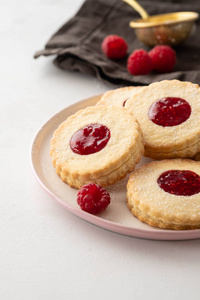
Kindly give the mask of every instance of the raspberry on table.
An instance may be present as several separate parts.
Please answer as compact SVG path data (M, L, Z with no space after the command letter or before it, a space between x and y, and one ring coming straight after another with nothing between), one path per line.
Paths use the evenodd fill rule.
M78 192L77 197L77 202L79 206L80 206L82 210L92 214L97 214L105 210L110 203L110 196L108 192L103 188L100 185L92 183L90 183L81 187Z
M103 52L108 58L113 59L119 59L123 58L127 55L127 51L128 47L126 42L121 36L115 35L107 35L109 36L105 37L102 43L101 47Z
M127 68L130 74L135 75L144 75L150 73L152 69L152 64L151 59L148 54L148 52L142 49L136 49L129 57L127 63Z
M170 72L173 70L176 63L176 53L170 46L166 45L157 45L159 46L155 46L150 52L149 50L149 56L150 56L152 61L153 69L161 73L165 73Z

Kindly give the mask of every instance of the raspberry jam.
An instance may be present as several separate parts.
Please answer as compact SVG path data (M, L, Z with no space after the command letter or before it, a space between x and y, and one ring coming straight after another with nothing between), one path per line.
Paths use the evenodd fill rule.
M163 172L159 177L157 181L158 185L166 192L170 193L171 194L182 196L191 196L200 192L200 176L194 172L187 170L168 170L170 171Z
M127 101L129 98L125 99L123 103L123 106L124 108Z
M82 128L73 134L70 141L70 146L73 152L74 152L81 155L86 155L98 152L104 148L108 142L110 138L110 131L105 125L99 124L95 123L97 124L90 124Z
M148 113L149 117L150 120L156 124L164 127L171 126L175 126L179 125L184 122L190 117L191 111L191 107L189 103L185 100L181 98L173 97L168 97L160 99L152 104L150 108Z

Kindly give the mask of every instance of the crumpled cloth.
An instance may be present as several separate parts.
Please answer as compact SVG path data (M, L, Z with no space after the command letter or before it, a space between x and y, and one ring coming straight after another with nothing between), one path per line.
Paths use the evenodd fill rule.
M35 52L34 57L55 55L54 63L62 69L76 71L92 75L106 82L117 86L136 85L146 85L156 81L165 80L178 79L184 81L190 81L194 83L200 84L200 20L196 20L196 29L185 43L179 46L175 49L177 54L177 62L174 71L169 73L161 74L153 72L147 75L134 76L130 74L127 69L127 57L121 60L115 61L109 59L102 53L101 44L104 37L110 34L116 34L121 36L127 41L128 47L128 55L136 49L144 49L148 51L148 47L143 45L136 37L133 29L129 27L129 21L140 17L137 12L126 3L120 0L86 0L74 17L67 21L50 39L43 50ZM200 2L196 0L183 1L185 0L175 1L171 0L159 1L146 0L139 2L147 11L151 15L162 13L181 11L194 11L200 13Z

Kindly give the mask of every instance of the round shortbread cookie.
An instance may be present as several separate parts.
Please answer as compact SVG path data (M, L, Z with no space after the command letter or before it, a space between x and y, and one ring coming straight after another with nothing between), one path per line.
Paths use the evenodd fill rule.
M152 226L163 228L170 228L179 230L194 229L200 228L200 163L189 159L175 159L171 160L155 161L145 165L135 171L130 175L127 187L127 204L133 215L137 217L140 221L145 222Z
M128 87L118 88L114 90L110 90L103 94L103 95L96 105L104 105L113 106L124 107L127 100L138 92L141 88L140 86L130 86Z
M63 181L67 183L72 187L79 188L85 184L91 182L99 184L104 187L124 178L129 173L134 170L135 166L140 160L144 150L142 137L139 125L133 116L125 110L117 107L97 106L93 106L82 110L71 116L59 126L55 132L51 141L50 153L52 157L52 161L57 173ZM74 152L73 145L79 146L83 141L86 149L92 149L93 137L96 139L95 130L100 137L102 134L101 129L95 128L96 125L103 126L103 131L106 127L109 137L102 149L90 154L82 154ZM85 129L89 137L85 139L79 136L81 131L85 133ZM102 141L97 141L96 149L104 140L104 136Z
M147 87L143 87L140 91L126 102L125 108L135 116L139 123L144 137L145 151L144 155L155 159L176 158L190 158L194 157L196 153L200 152L200 89L198 85L187 82L183 82L176 80L164 80L164 81L153 83ZM170 105L170 100L174 104ZM153 119L158 117L161 119Z

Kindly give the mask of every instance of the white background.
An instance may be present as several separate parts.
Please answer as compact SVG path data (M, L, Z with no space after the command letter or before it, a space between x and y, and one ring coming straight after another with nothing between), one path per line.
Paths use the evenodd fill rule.
M101 229L74 216L62 207L43 191L36 181L31 169L30 160L30 149L33 138L41 126L53 115L69 105L91 96L102 93L112 88L92 77L73 72L62 71L53 65L53 58L45 58L33 59L34 52L41 49L53 33L66 21L74 15L82 3L82 0L17 0L0 0L0 116L0 180L1 184L0 219L0 300L44 300L65 299L74 300L85 299L89 300L116 299L174 299L200 299L200 280L199 276L200 254L199 248L200 240L171 242L145 240L123 236Z

